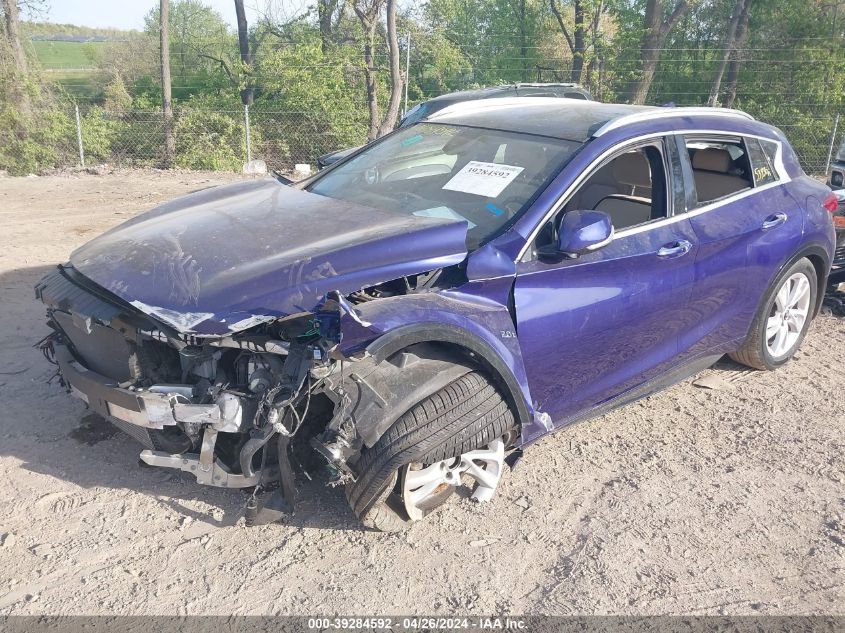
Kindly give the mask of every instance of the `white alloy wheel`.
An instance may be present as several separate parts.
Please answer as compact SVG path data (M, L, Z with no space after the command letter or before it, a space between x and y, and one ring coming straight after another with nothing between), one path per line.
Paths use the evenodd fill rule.
M809 315L811 295L811 284L807 276L802 272L797 272L784 280L776 295L769 318L766 323L766 344L768 352L775 359L789 354L797 344Z
M500 439L496 439L485 448L474 450L459 456L428 465L413 463L402 468L400 474L402 485L402 497L408 517L412 520L420 520L429 512L444 502L462 482L462 475L467 475L475 480L476 486L471 499L481 502L490 501L501 478L504 462L504 442Z

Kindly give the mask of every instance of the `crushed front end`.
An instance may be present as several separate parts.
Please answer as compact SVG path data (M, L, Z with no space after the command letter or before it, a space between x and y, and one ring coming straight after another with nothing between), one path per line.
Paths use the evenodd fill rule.
M200 484L231 488L258 487L279 481L286 504L293 505L294 481L289 445L301 429L319 417L319 432L324 435L337 404L346 406L345 393L327 378L342 371L343 360L332 355L339 339L340 317L344 310L352 310L343 297L331 293L316 311L263 322L246 331L225 336L203 337L181 333L96 286L68 265L48 275L36 287L36 296L47 306L48 322L53 331L41 344L44 355L57 365L62 384L75 396L145 446L140 458L148 465L178 469L192 474ZM334 430L330 449L315 441L321 453L346 471L334 470L339 480L353 471L345 464L355 451L356 438L340 439L341 431ZM344 456L329 457L341 445Z

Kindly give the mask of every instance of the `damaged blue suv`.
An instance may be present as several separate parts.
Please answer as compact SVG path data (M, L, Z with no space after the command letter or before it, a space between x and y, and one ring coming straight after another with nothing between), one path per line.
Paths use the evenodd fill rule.
M492 498L510 453L553 431L630 402L699 371L726 354L750 367L773 370L793 356L819 308L834 251L833 198L827 187L805 175L783 133L738 111L702 108L653 108L559 99L491 99L458 104L384 138L306 181L289 186L271 178L202 190L138 216L83 246L35 287L53 332L43 343L44 354L58 366L68 390L145 446L140 458L149 465L184 470L205 485L275 490L252 498L247 520L263 522L293 510L298 472L306 454L322 461L331 483L344 483L350 507L366 526L397 530L442 505L458 485L471 484L478 502Z

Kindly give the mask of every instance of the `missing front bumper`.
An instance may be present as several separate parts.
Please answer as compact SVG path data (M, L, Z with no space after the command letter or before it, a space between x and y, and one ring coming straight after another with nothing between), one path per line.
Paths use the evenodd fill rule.
M222 394L215 403L199 404L180 402L176 395L149 391L139 392L121 388L112 380L86 368L74 358L67 346L53 342L55 357L63 379L73 395L87 403L91 409L108 419L126 433L139 441L147 448L139 457L148 465L177 469L194 475L199 484L229 488L253 487L259 483L261 472L249 477L231 471L214 455L218 432L239 432L243 419L243 411L239 398L230 394ZM197 425L203 429L200 453L174 454L153 450L153 443L149 433L153 430L160 430L180 423ZM272 479L276 474L264 472L265 480Z
M140 458L144 463L154 466L177 469L194 475L198 483L211 486L227 488L244 488L258 485L262 479L262 472L257 472L253 477L247 477L241 474L231 473L214 455L218 431L212 428L206 428L202 440L201 450L199 454L172 455L161 451L147 450L141 451ZM265 465L264 480L276 479L278 472L271 467Z
M55 359L61 371L62 376L74 395L85 401L96 412L106 417L113 417L130 424L151 429L161 429L181 423L211 426L221 432L236 432L240 430L243 414L240 398L231 394L222 394L214 403L198 404L181 401L186 399L183 394L155 391L156 385L145 391L136 391L119 387L114 381L85 367L75 359L66 345L54 342Z

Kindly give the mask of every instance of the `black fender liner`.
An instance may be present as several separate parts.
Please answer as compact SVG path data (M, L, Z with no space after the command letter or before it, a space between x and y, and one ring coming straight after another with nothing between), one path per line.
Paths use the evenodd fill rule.
M832 262L826 250L821 246L813 244L809 246L801 251L801 256L807 256L811 258L811 261L817 269L819 276L818 295L814 314L818 315L822 307L824 299L825 291L831 271ZM819 270L814 258L818 258L822 264L822 269Z
M346 366L339 377L342 382L332 385L331 391L348 402L348 412L341 407L342 415L349 415L354 423L356 432L366 447L372 447L396 420L417 404L471 371L473 367L467 360L431 345L418 344L398 350L388 358L378 360L370 355Z
M510 368L488 343L479 337L457 327L442 324L420 323L399 327L387 333L371 343L365 350L379 364L403 349L422 343L439 343L461 349L472 354L470 359L464 359L463 363L474 362L484 370L494 382L511 408L520 428L530 424L532 420L522 389ZM459 355L454 361L461 362Z

